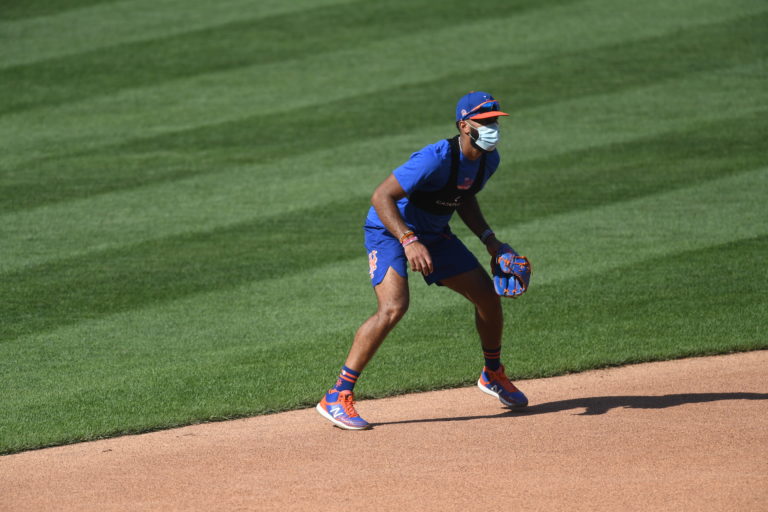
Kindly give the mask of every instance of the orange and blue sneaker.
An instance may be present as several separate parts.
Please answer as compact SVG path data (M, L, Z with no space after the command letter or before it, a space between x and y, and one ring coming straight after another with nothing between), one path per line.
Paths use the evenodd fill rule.
M370 424L359 416L354 407L354 396L351 390L339 391L331 389L316 406L318 413L342 429L355 430L364 430L370 428Z
M477 384L481 391L498 398L505 406L513 408L521 408L528 405L528 398L505 376L504 366L502 366L496 371L489 370L487 367L484 367Z

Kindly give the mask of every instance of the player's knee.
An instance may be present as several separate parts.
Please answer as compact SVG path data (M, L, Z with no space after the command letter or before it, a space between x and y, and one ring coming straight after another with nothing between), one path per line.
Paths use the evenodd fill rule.
M386 303L381 305L378 312L382 320L389 325L394 325L404 316L408 309L409 305L409 300L399 300Z

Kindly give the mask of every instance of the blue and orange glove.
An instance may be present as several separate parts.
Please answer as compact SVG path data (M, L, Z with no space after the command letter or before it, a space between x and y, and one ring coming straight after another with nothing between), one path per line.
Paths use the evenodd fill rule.
M491 267L494 285L496 293L500 296L505 297L517 298L527 291L532 271L530 263L526 257L518 254L508 244L503 244L491 260Z

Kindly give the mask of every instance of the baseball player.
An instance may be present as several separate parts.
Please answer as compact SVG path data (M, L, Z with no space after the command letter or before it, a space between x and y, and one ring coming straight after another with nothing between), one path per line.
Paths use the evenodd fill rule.
M378 301L377 311L360 326L334 388L328 391L316 407L319 413L338 427L354 431L371 427L356 411L354 405L354 385L385 338L407 311L409 304L407 268L422 274L426 283L447 287L465 297L475 305L475 320L485 359L478 383L482 391L497 398L506 406L513 408L526 407L527 397L507 378L500 358L503 323L501 297L517 297L526 291L531 270L527 259L497 239L483 216L476 197L499 166L500 157L496 147L499 140L499 117L508 115L500 110L500 105L489 93L471 91L459 100L456 109L457 136L428 145L412 155L409 160L392 172L374 191L364 229L371 281ZM492 279L474 256L450 230L449 222L454 212L482 242L491 256Z

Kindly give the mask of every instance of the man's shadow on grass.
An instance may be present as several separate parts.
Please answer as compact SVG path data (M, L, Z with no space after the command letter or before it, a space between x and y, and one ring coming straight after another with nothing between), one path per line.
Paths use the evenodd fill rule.
M461 421L467 421L519 415L533 415L555 413L563 411L585 409L577 415L600 415L616 408L653 409L663 409L688 404L703 403L728 400L768 400L768 393L756 393L735 392L731 393L695 393L675 394L659 396L611 396L578 398L531 405L520 409L511 409L501 413L489 415L422 419L418 419L376 423L374 426L415 423Z

